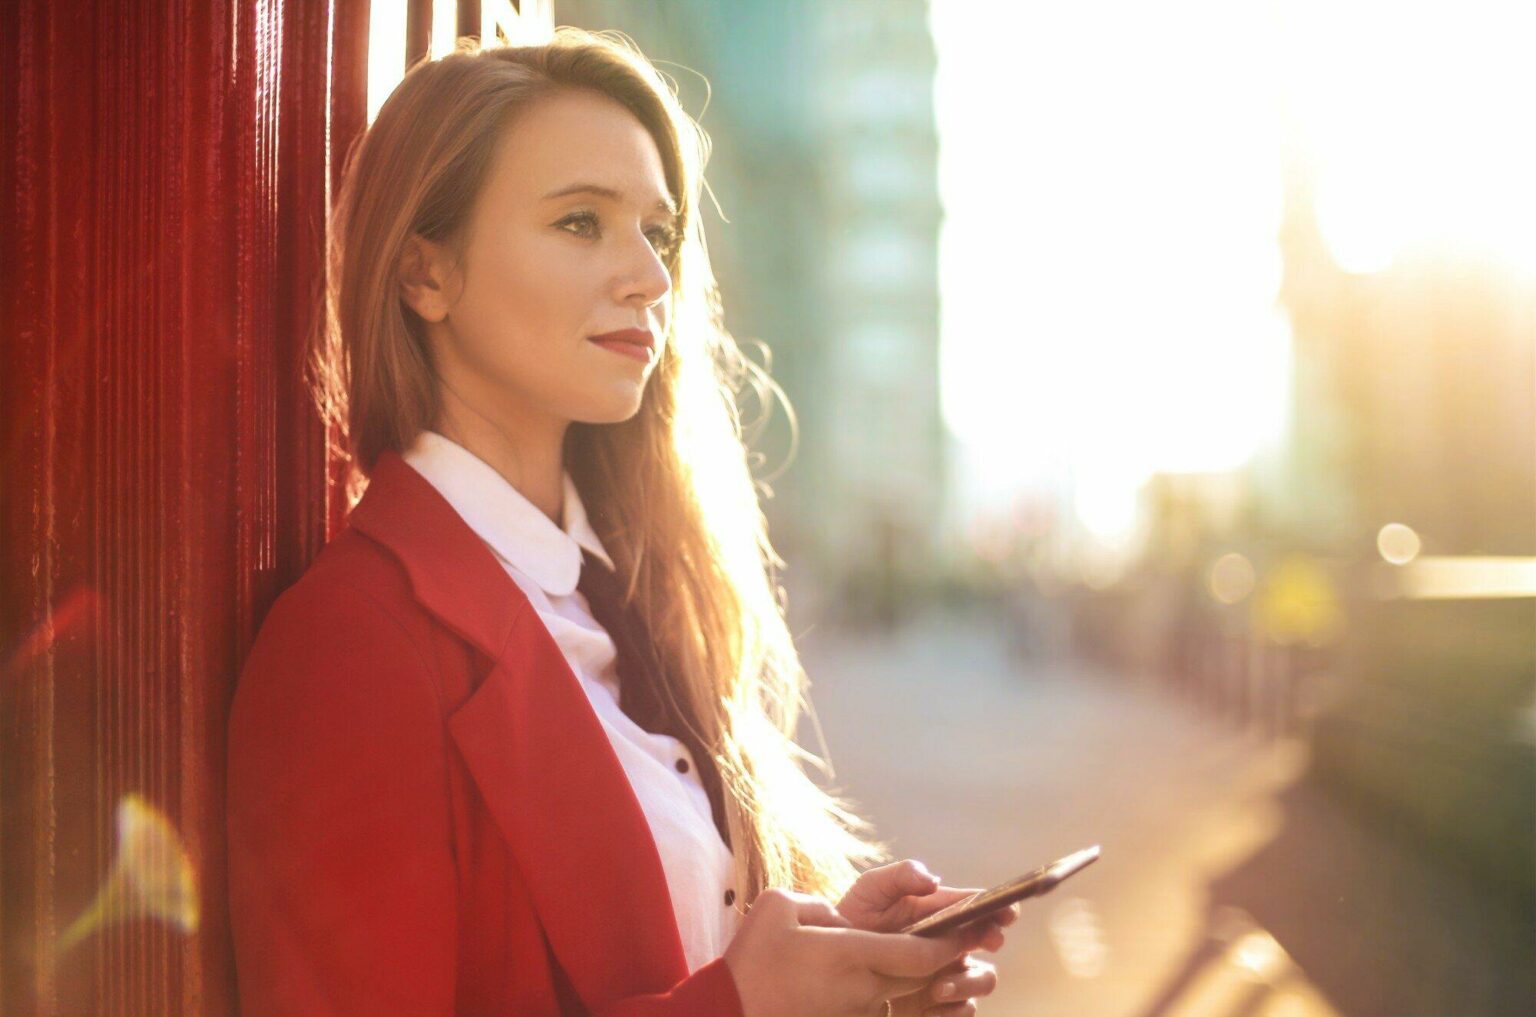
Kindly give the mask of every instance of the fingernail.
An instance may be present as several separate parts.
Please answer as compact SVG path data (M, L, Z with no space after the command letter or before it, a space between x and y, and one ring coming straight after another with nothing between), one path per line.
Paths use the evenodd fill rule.
M946 982L939 985L936 992L936 997L940 999L946 999L952 997L956 990L955 982Z

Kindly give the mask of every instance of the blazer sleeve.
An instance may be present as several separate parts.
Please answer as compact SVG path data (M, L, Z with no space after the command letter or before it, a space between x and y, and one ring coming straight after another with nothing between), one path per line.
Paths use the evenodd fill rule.
M593 1017L689 1017L706 1014L716 1017L743 1017L742 1004L732 974L723 956L699 968L666 993L625 998L593 1011Z
M457 905L448 787L446 733L434 678L421 651L380 600L359 588L301 581L275 603L248 659L235 694L229 726L227 805L229 899L239 992L244 1017L382 1014L451 1015L454 1011Z

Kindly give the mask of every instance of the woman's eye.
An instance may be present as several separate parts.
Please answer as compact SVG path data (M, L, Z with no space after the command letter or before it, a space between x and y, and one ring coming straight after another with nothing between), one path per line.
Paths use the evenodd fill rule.
M559 228L580 237L594 239L601 235L597 216L589 212L578 212L566 217L555 224ZM668 225L650 228L645 234L655 250L664 257L669 257L676 252L681 240L681 234L675 227Z
M571 232L577 235L588 235L587 229L595 233L597 226L596 217L590 213L583 212L574 214L563 219L556 225L563 228L575 225L583 228L579 230L566 229Z
M648 231L647 236L651 238L653 246L658 252L668 256L673 253L678 245L680 239L677 230L671 227L659 227Z

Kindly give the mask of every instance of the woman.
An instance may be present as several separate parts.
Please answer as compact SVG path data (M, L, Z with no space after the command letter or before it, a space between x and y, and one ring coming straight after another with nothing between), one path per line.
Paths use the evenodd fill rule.
M1015 909L982 928L936 940L890 933L972 891L941 886L913 861L856 870L885 857L860 820L806 777L792 738L805 681L775 596L770 550L733 407L743 381L764 385L722 329L697 210L707 142L641 55L606 38L564 28L549 46L458 53L414 68L385 104L354 155L339 197L326 330L316 360L319 397L369 484L344 529L270 611L239 682L231 717L228 807L231 909L240 993L246 1014L746 1014L971 1013L996 976L969 951L998 948Z

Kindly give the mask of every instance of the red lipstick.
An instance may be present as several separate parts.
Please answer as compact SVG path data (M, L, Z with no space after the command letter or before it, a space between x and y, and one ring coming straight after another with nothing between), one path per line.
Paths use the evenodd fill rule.
M590 341L612 352L648 363L656 346L654 337L648 329L631 328L589 337Z

